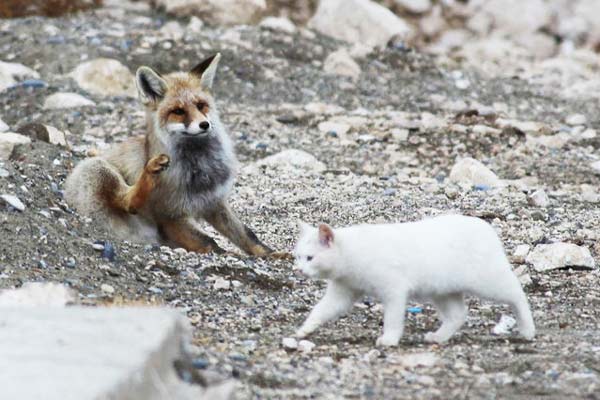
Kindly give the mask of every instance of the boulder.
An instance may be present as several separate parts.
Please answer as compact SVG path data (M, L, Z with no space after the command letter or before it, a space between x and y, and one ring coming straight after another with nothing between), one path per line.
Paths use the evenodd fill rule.
M566 267L595 268L595 262L588 248L569 243L558 242L550 244L541 244L535 247L526 257L526 262L533 265L533 268L537 271L544 271Z
M458 161L452 168L449 177L451 181L459 183L466 183L475 186L497 187L502 186L502 181L496 176L497 175L480 162L472 158L465 158Z
M411 33L411 28L404 20L397 16L388 9L370 0L329 0L320 2L315 14L308 23L309 27L334 38L352 43L360 42L371 47L380 46L385 46L392 37L407 38Z
M257 22L265 12L267 7L265 0L157 0L155 4L159 7L164 8L167 13L182 17L188 17L192 15L198 16L206 23L217 25L232 25L249 24Z
M26 147L31 144L31 139L18 133L7 132L5 133L0 133L0 160L7 160L16 156L24 152Z
M98 58L79 65L69 74L77 83L81 88L93 94L100 96L121 96L136 97L136 92L134 78L129 69L118 61L113 59L102 58Z

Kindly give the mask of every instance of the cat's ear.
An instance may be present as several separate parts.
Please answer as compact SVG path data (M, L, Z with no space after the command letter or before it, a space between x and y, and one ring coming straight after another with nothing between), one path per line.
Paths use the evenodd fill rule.
M326 247L330 247L332 245L334 238L334 233L332 229L329 225L325 224L320 224L318 229L319 239L320 244Z

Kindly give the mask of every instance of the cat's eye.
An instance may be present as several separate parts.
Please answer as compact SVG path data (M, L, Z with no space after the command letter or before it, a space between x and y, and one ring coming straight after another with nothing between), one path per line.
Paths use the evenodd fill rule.
M306 259L307 261L311 261L313 258L313 256L307 256Z
M185 110L182 108L176 108L171 111L171 112L176 115L183 115L185 114Z

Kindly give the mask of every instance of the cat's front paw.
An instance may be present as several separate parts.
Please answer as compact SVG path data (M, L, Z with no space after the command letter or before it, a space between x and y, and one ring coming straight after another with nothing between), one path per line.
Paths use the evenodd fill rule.
M398 345L399 339L399 338L392 336L387 336L384 334L377 339L376 344L377 347L393 347Z

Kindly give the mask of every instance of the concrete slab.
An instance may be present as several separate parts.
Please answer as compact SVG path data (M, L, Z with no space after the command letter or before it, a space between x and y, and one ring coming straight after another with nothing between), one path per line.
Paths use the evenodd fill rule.
M178 379L172 363L182 356L183 349L189 338L188 321L173 310L154 308L88 308L78 307L56 308L12 308L0 308L0 398L28 400L39 399L83 400L114 399L140 400L167 399L195 399L206 398L204 389L199 386L187 384Z

